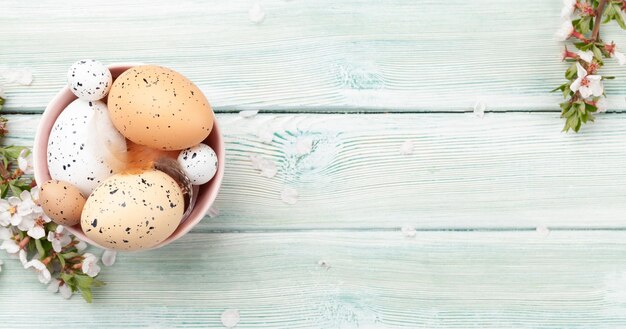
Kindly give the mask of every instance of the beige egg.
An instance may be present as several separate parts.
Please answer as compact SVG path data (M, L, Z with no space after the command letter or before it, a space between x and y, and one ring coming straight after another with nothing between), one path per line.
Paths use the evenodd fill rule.
M81 216L86 200L77 187L67 182L56 180L49 180L40 187L39 200L44 213L56 223L65 226L74 226L80 222Z
M127 138L135 143L163 150L180 150L199 144L207 138L213 127L214 115L208 101L199 88L182 75L170 69L152 65L144 65L131 68L121 74L114 82L109 93L108 102L111 119L117 129Z
M181 189L171 177L161 171L150 170L137 174L118 174L110 177L94 190L88 199L83 210L81 221L82 229L88 237L101 246L110 249L124 251L147 249L159 244L174 232L181 220L184 210L184 201Z

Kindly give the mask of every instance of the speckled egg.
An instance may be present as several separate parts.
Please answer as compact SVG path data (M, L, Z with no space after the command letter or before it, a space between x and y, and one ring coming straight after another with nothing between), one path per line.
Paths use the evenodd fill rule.
M99 100L105 97L111 88L112 82L112 75L108 68L98 61L89 59L76 61L67 72L67 81L69 89L79 98L87 101Z
M211 147L202 143L192 147L181 151L177 159L183 170L194 185L201 185L206 183L212 179L217 171L218 163L217 155Z
M48 168L52 179L65 181L77 187L84 196L89 196L92 190L108 177L114 173L114 168L107 159L107 152L103 149L101 141L96 135L103 126L104 119L108 117L106 104L99 101L88 101L77 99L68 105L59 116L53 126L48 140L47 153ZM125 143L124 138L116 131L111 131L107 135L119 135L116 143ZM125 145L117 145L116 149L126 149Z
M108 104L110 108L111 118L117 129L127 138L135 143L163 150L181 150L198 144L205 140L213 128L214 115L208 101L199 88L182 75L170 69L158 66L145 65L131 68L121 74L114 82L108 97Z
M184 201L181 189L171 177L161 171L151 170L136 174L118 174L110 177L94 190L86 203L81 216L81 225L82 229L88 237L101 246L109 249L125 251L147 249L153 247L167 238L174 232L181 220L184 210Z
M76 187L67 182L56 180L49 180L40 187L39 200L44 213L56 223L65 226L73 226L80 222L81 215L86 199Z

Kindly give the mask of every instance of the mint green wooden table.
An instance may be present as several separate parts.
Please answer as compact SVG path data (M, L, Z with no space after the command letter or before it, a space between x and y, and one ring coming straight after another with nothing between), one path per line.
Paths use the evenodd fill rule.
M64 82L66 68L77 58L95 58L107 62L146 62L172 67L195 81L210 99L225 133L228 166L217 205L219 217L208 217L182 240L156 251L120 255L115 266L103 270L102 277L109 285L95 292L91 306L77 296L67 302L47 292L35 277L7 258L0 277L0 327L117 328L221 328L220 314L227 309L240 310L239 328L626 328L626 140L626 71L611 63L605 70L618 78L605 84L613 109L577 135L560 133L559 96L547 92L562 82L565 65L558 61L562 45L552 39L559 26L560 1L411 1L263 0L267 19L257 26L247 19L251 1L99 1L43 1L4 0L0 14L0 68L32 68L35 79L30 87L7 86L7 109L11 134L3 143L30 145L43 108ZM266 179L251 167L250 155L263 155L278 164L278 176ZM280 200L283 187L295 188L300 194L298 202L290 206ZM609 27L603 35L626 47L626 34ZM481 120L470 113L477 99L484 101L489 112ZM296 143L304 137L314 141L310 154L298 154ZM414 142L413 154L404 155L399 151L406 140ZM406 237L400 229L407 224L416 227L416 237ZM262 110L253 118L240 118L239 110ZM271 144L259 137L273 133Z

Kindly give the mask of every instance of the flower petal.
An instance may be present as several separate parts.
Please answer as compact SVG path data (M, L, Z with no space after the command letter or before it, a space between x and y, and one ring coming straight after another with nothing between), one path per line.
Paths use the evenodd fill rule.
M106 266L111 266L115 263L116 259L117 252L110 250L106 250L103 252L102 259L102 263Z
M38 225L34 225L34 226L30 228L27 232L27 234L31 237L35 239L40 239L44 237L45 235L45 231L43 227Z
M64 299L70 299L73 293L70 287L66 284L62 284L59 288L59 292Z
M577 77L580 78L582 77L583 79L588 74L587 72L582 65L578 62L576 63L577 71Z
M578 77L570 86L570 90L574 92L578 91L580 89L583 78L584 77Z
M581 86L579 90L580 93L582 97L586 99L590 96L592 95L592 93L591 88L590 88L586 86Z
M47 290L50 292L55 293L56 293L59 291L59 287L61 282L61 280L53 280L48 286Z

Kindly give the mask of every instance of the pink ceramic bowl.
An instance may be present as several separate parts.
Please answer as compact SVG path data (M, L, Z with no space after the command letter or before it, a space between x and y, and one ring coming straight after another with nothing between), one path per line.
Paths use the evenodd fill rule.
M214 126L211 133L204 142L213 148L217 155L218 161L218 169L213 179L207 183L199 187L197 200L191 213L168 238L150 249L159 248L176 240L184 235L200 222L215 200L222 182L224 172L225 150L223 139L217 121L214 121ZM57 118L64 109L68 105L77 98L67 87L65 87L50 101L43 114L36 133L33 150L34 170L35 181L40 185L51 179L47 163L47 149L48 139L53 126ZM66 228L79 238L95 246L101 247L88 238L83 232L79 225ZM121 73L136 65L128 64L109 65L114 80Z

